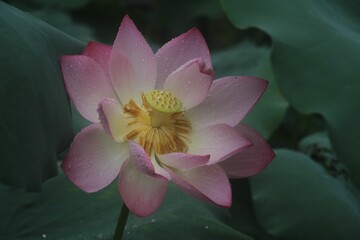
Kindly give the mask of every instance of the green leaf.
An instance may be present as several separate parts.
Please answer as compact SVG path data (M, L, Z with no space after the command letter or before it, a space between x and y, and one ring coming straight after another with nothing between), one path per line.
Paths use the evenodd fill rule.
M31 11L30 13L34 16L57 28L75 38L80 40L84 42L88 42L89 41L94 40L92 29L87 25L75 22L69 15L62 11L50 9L40 9L42 10Z
M267 169L250 180L252 189L255 211L260 222L270 234L274 235L276 239L307 239L312 240L325 239L329 240L334 239L360 239L360 209L358 192L349 184L344 182L329 175L326 172L321 166L313 161L306 155L297 152L286 150L278 150L276 159L269 165Z
M306 1L300 0L289 1L283 0L278 1L262 0L223 0L223 6L231 21L239 28L246 28L252 26L258 27L272 36L273 43L272 62L276 79L284 95L295 108L303 113L321 113L329 124L331 140L338 155L346 164L355 183L360 187L360 152L359 148L360 144L359 134L360 130L360 84L358 80L360 73L360 20L358 12L360 11L360 2L353 0L346 1L336 0L310 0Z
M56 154L66 148L69 144L73 135L72 128L70 107L59 68L59 55L79 53L83 47L81 43L65 34L27 14L0 2L0 27L1 31L0 38L0 80L0 128L1 134L0 141L0 150L2 155L0 163L0 181L7 184L23 188L32 191L37 191L41 189L41 182L57 174Z
M62 173L46 182L42 193L28 193L22 190L0 185L0 214L2 218L0 225L1 237L8 239L25 239L29 240L36 239L56 240L91 239L110 239L115 228L122 203L117 188L117 183L115 182L100 192L91 194L83 192L74 186ZM150 239L159 240L172 239L176 240L191 239L215 240L219 239L238 240L251 238L225 224L228 214L227 210L206 204L190 197L170 184L164 203L156 213L146 218L138 218L131 214L126 226L124 239L133 240Z
M256 129L266 138L268 138L281 122L283 118L288 105L288 104L281 94L274 78L270 62L270 49L266 47L258 47L249 42L244 42L242 43L223 51L213 54L212 59L217 78L227 76L245 75L261 77L269 81L269 85L266 91L254 108L248 115L244 121L245 124L248 124Z

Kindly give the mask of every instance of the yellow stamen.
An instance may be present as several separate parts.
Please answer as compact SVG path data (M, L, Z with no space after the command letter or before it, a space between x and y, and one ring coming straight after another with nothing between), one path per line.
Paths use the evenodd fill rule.
M181 110L182 105L180 101L174 96L170 92L157 90L153 90L146 94L142 94L142 107L139 107L132 99L123 107L124 113L128 120L128 132L126 136L126 140L135 140L140 144L149 155L154 154L163 154L173 152L187 152L187 146L188 136L191 130L191 122L185 117L185 112Z

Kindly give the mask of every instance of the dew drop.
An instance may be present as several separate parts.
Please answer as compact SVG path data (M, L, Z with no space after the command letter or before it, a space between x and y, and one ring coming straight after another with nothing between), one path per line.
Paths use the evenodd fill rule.
M46 234L42 234L42 237L45 238L47 237Z
M210 227L206 226L205 225L205 229L208 229Z
M151 219L152 224L153 223L156 222L156 219Z

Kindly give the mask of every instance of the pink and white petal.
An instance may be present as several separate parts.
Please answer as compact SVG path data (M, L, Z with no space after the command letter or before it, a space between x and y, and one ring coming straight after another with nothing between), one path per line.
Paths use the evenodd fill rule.
M204 62L206 66L206 72L213 73L212 68L211 60L209 50L205 41L202 35L196 28L192 28L187 32L173 39L167 43L163 46L156 52L155 57L157 61L157 77L156 88L161 90L166 79L170 74L189 61L196 58L201 58Z
M158 161L155 158L155 156L151 158L152 163L154 167L154 170L155 174L160 175L167 179L167 180L171 180L171 177L167 169L166 169L159 165Z
M128 103L130 99L134 99L139 105L141 97L141 86L138 86L137 83L135 71L129 59L125 56L116 52L111 55L111 59L109 67L110 74L110 78L115 91L122 104L124 105Z
M74 55L70 56L62 56L60 60L63 77L67 91L74 105L81 115L92 122L99 122L98 115L96 110L100 101L106 97L115 99L117 98L110 81L105 73L98 63L90 57L81 55Z
M180 169L189 169L198 167L203 166L207 164L210 158L210 155L195 155L178 152L173 152L175 153L170 153L161 155L157 155L158 158L161 163L169 167Z
M99 103L98 111L100 122L107 133L111 135L116 142L123 142L125 137L127 133L127 121L122 111L122 107L121 105L117 100L113 99L106 98Z
M109 78L109 64L112 47L109 46L101 43L90 41L86 46L83 52L83 55L85 55L91 58L97 62L102 68Z
M135 214L141 217L144 217L149 215L156 211L160 206L165 196L167 187L167 179L161 176L157 175L152 176L145 174L138 170L132 162L128 160L125 162L120 171L118 187L123 200L127 207Z
M150 47L131 19L127 16L125 16L122 22L113 46L110 61L110 75L114 86L123 104L126 104L129 99L130 99L129 94L135 95L139 95L143 92L146 92L154 89L156 80L156 61L153 53ZM133 72L130 75L129 72Z
M225 123L231 126L236 126L246 115L252 108L259 99L265 90L268 84L268 82L262 79L256 77L242 76L237 77L226 77L213 81L212 85L210 88L208 97L200 104L187 112L188 115L192 123L193 128L201 128L213 125L219 123Z
M265 139L264 139L253 129L247 126L243 125L239 125L236 127L240 134L244 136L251 141L253 145L243 149L235 155L225 160L219 164L231 178L243 178L253 176L261 171L274 159L275 155L272 149Z
M157 162L155 158L151 159L145 151L140 145L135 142L131 141L129 141L130 155L130 159L134 165L137 169L139 171L145 174L153 176L158 175L160 175L168 180L170 179L170 176L167 170L161 167Z
M214 203L221 206L226 207L230 207L232 202L232 197L231 188L228 177L222 168L215 164L208 166L204 166L192 169L184 170L178 170L170 171L173 182L177 185L184 191L189 194L197 198L207 202Z
M130 160L134 165L137 169L139 171L145 174L151 175L155 175L155 172L154 167L150 158L143 148L139 144L135 143L137 142L129 141L129 146Z
M77 186L81 189L87 192L95 192L109 185L118 175L123 162L128 158L128 147L126 143L121 144L114 142L113 139L104 132L100 124L92 124L77 134L72 143L69 151L61 166L66 176Z
M191 141L188 145L188 153L196 155L210 155L210 159L207 165L210 165L221 161L235 154L244 148L252 144L249 140L240 134L239 134L237 130L225 124L218 124L193 132L190 137Z
M205 65L202 59L198 58L190 61L186 63L180 67L175 71L169 75L164 84L163 89L168 91L175 95L179 99L182 101L183 107L187 110L197 105L203 101L206 97L208 93L213 77L205 72Z

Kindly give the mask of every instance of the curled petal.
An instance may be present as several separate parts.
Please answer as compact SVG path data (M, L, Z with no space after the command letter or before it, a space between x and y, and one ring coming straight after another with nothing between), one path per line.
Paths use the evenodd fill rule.
M167 77L181 66L193 59L198 58L202 59L204 62L206 67L205 68L207 73L213 72L212 69L211 60L209 50L205 41L202 35L196 28L192 28L192 29L185 33L173 39L160 48L155 55L157 62L157 77L156 88L162 88L165 81Z
M210 158L210 155L195 155L177 152L173 152L175 153L170 153L161 155L157 155L157 156L161 163L169 167L180 169L188 169L195 168L201 166L203 166L207 164Z
M188 111L187 113L192 123L193 128L202 128L220 123L225 123L231 126L235 126L242 120L255 104L267 87L268 82L260 78L240 76L241 77L226 77L213 81L213 82L210 88L208 97L202 103Z
M90 41L86 46L82 54L91 58L97 62L102 68L106 75L109 77L109 64L111 52L112 48L110 46L100 43Z
M205 64L201 59L197 58L190 61L183 65L175 71L168 76L164 84L163 89L169 91L182 101L183 107L187 110L197 105L203 101L206 97L208 93L212 80L212 75L207 74L205 71Z
M268 143L253 129L247 126L243 125L238 125L236 128L240 134L244 136L248 139L254 144L248 147L243 149L238 153L227 159L219 164L231 178L242 178L251 176L256 174L263 170L270 162L274 159L275 155L272 149Z
M128 16L125 16L122 22L113 46L110 61L110 76L115 89L123 104L125 104L134 96L140 96L142 92L146 92L155 88L156 76L156 61L153 53L150 47L133 22Z
M117 99L110 81L104 71L97 62L88 56L78 55L71 56L61 56L60 62L65 84L67 91L73 103L81 115L92 122L99 122L98 115L96 110L100 101L105 98L112 98Z
M122 107L121 104L116 100L107 98L105 99L99 103L98 112L100 121L105 131L111 135L115 141L119 142L123 142L125 137L127 133L127 122L125 117L122 111Z
M155 175L155 170L150 158L143 148L138 144L132 141L129 141L130 156L130 160L139 171L145 174L151 175Z
M79 132L76 136L70 147L69 152L61 166L66 176L76 185L81 189L87 192L95 192L105 187L113 181L119 173L122 164L128 156L128 148L127 144L120 144L113 141L113 139L104 132L100 124L93 124L83 129L80 133Z
M243 148L251 145L251 142L246 138L239 134L234 128L229 126L225 124L218 124L203 129L198 131L194 131L191 136L191 141L188 146L189 148L188 152L191 154L200 155L210 155L210 159L208 165L216 163L221 161L233 155L239 151Z
M162 202L165 196L167 187L167 179L159 175L155 175L151 176L142 172L137 168L133 162L128 160L123 165L120 172L118 187L123 200L128 208L135 214L141 217L144 217L149 215L158 209Z
M171 175L173 182L177 185L184 191L189 194L199 199L222 206L226 207L230 207L232 202L231 197L231 187L227 176L223 169L219 165L214 164L214 165L198 167L193 169L169 171Z

